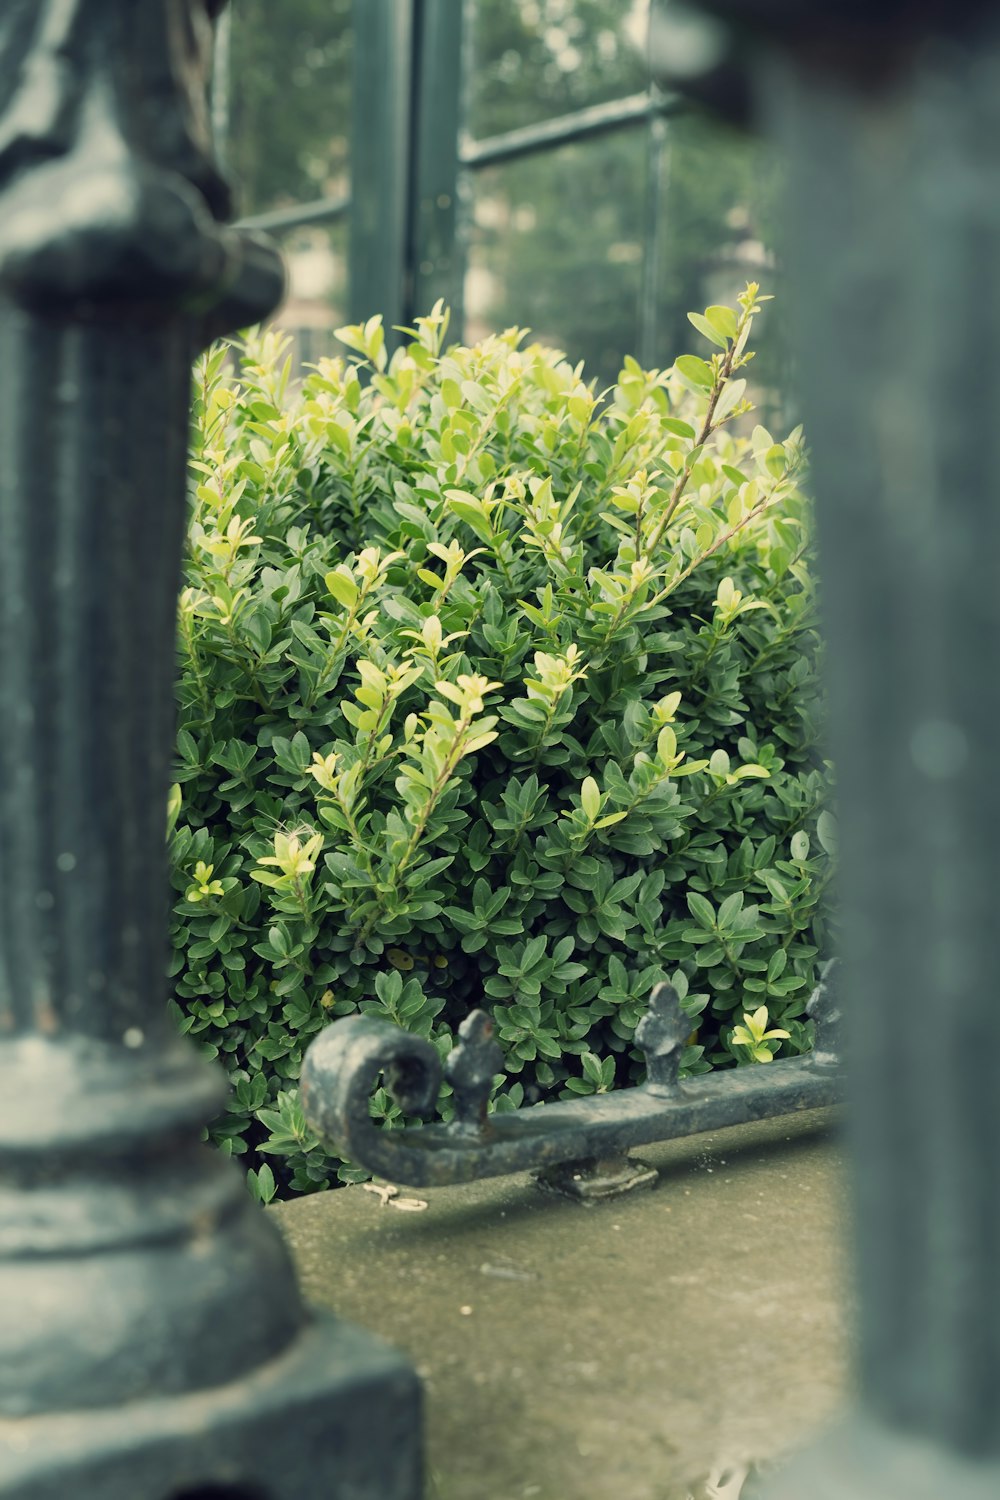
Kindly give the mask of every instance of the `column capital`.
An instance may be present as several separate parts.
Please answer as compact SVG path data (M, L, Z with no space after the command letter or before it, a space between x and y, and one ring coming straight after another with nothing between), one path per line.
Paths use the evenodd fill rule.
M881 0L875 5L869 0L746 0L654 0L655 10L662 16L688 11L705 12L745 31L762 32L792 40L827 35L847 29L857 36L890 35L899 39L929 30L955 29L992 9L991 0Z
M760 96L750 86L761 51L792 53L804 69L836 74L865 86L878 86L893 76L928 36L958 36L996 9L989 0L810 0L653 0L650 36L652 76L736 124L748 125L759 111Z
M207 98L213 20L224 0L7 0L0 39L0 285L13 299L32 304L67 303L109 312L118 307L207 311L240 284L247 258L241 236L224 226L230 212L229 190L213 164ZM282 275L276 254L262 286L256 266L253 318L264 316L281 295Z

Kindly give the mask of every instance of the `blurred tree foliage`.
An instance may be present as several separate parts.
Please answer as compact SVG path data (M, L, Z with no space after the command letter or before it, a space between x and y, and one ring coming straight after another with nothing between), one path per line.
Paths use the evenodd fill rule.
M471 65L467 88L467 123L477 139L644 90L649 80L644 52L647 0L504 0L475 0L469 8Z
M471 258L489 277L487 316L494 325L521 324L583 356L589 371L607 384L615 380L624 350L642 346L640 299L644 256L649 253L649 153L646 132L636 128L520 160L478 177ZM649 82L645 51L648 0L475 0L470 15L472 65L467 83L467 122L477 139L644 90ZM668 124L659 215L660 263L656 280L657 320L649 362L666 362L689 341L686 312L706 300L728 300L755 269L754 259L771 243L779 173L765 148L693 112ZM767 390L785 385L779 315L758 355L757 382Z
M234 6L231 31L229 171L238 189L240 211L247 213L340 193L347 189L352 0L282 0L279 7L270 0L241 0Z

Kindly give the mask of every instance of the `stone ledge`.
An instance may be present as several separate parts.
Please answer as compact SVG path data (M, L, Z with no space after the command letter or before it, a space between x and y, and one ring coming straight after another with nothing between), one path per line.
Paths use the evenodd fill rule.
M661 1170L656 1188L588 1207L543 1195L527 1175L398 1195L428 1202L425 1210L398 1208L360 1187L300 1199L271 1209L292 1249L307 1297L393 1342L410 1355L424 1380L427 1398L428 1500L685 1500L694 1476L722 1463L768 1459L806 1440L838 1408L846 1393L847 1311L841 1262L848 1199L830 1111L815 1111L641 1149L636 1155Z

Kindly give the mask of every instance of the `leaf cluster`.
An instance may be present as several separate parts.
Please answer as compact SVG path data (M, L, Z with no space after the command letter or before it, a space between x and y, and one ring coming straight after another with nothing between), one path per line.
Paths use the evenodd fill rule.
M751 285L736 308L712 307L691 319L706 345L659 372L627 360L614 390L598 393L565 358L511 330L471 347L445 347L447 314L437 306L388 360L381 320L338 331L352 357L326 359L293 385L280 336L271 331L209 352L197 368L189 535L179 616L179 726L169 834L173 881L173 1006L179 1025L228 1066L236 1091L212 1138L252 1163L257 1195L313 1190L360 1174L324 1153L305 1124L294 1090L305 1046L331 1019L361 1012L402 1024L447 1051L464 1016L484 1002L493 1009L507 1063L494 1088L495 1109L626 1085L642 1077L633 1034L654 984L675 984L692 1023L682 1069L688 1074L808 1048L804 1005L827 947L823 899L835 852L829 769L821 758L816 623L800 433L778 441L750 418L743 376L759 294ZM745 1017L763 1009L774 1028L748 1046ZM382 1089L371 1108L390 1127L406 1123Z

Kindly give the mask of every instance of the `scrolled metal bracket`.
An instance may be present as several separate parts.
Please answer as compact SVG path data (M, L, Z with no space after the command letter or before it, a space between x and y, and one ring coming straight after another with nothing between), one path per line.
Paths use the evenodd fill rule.
M692 1026L672 985L661 984L651 993L649 1009L637 1028L636 1041L646 1058L647 1083L613 1093L486 1115L491 1082L503 1066L491 1016L477 1009L463 1021L456 1046L443 1065L433 1044L388 1023L360 1015L335 1022L311 1045L303 1067L300 1090L307 1120L328 1145L349 1160L389 1180L417 1187L453 1184L530 1169L545 1172L564 1163L608 1162L634 1147L839 1102L843 1090L836 1056L836 1005L828 964L807 1010L816 1028L816 1051L804 1057L679 1080L680 1052ZM453 1121L385 1131L371 1117L368 1100L380 1077L405 1113L427 1115L433 1110L443 1076L452 1084L457 1106Z

